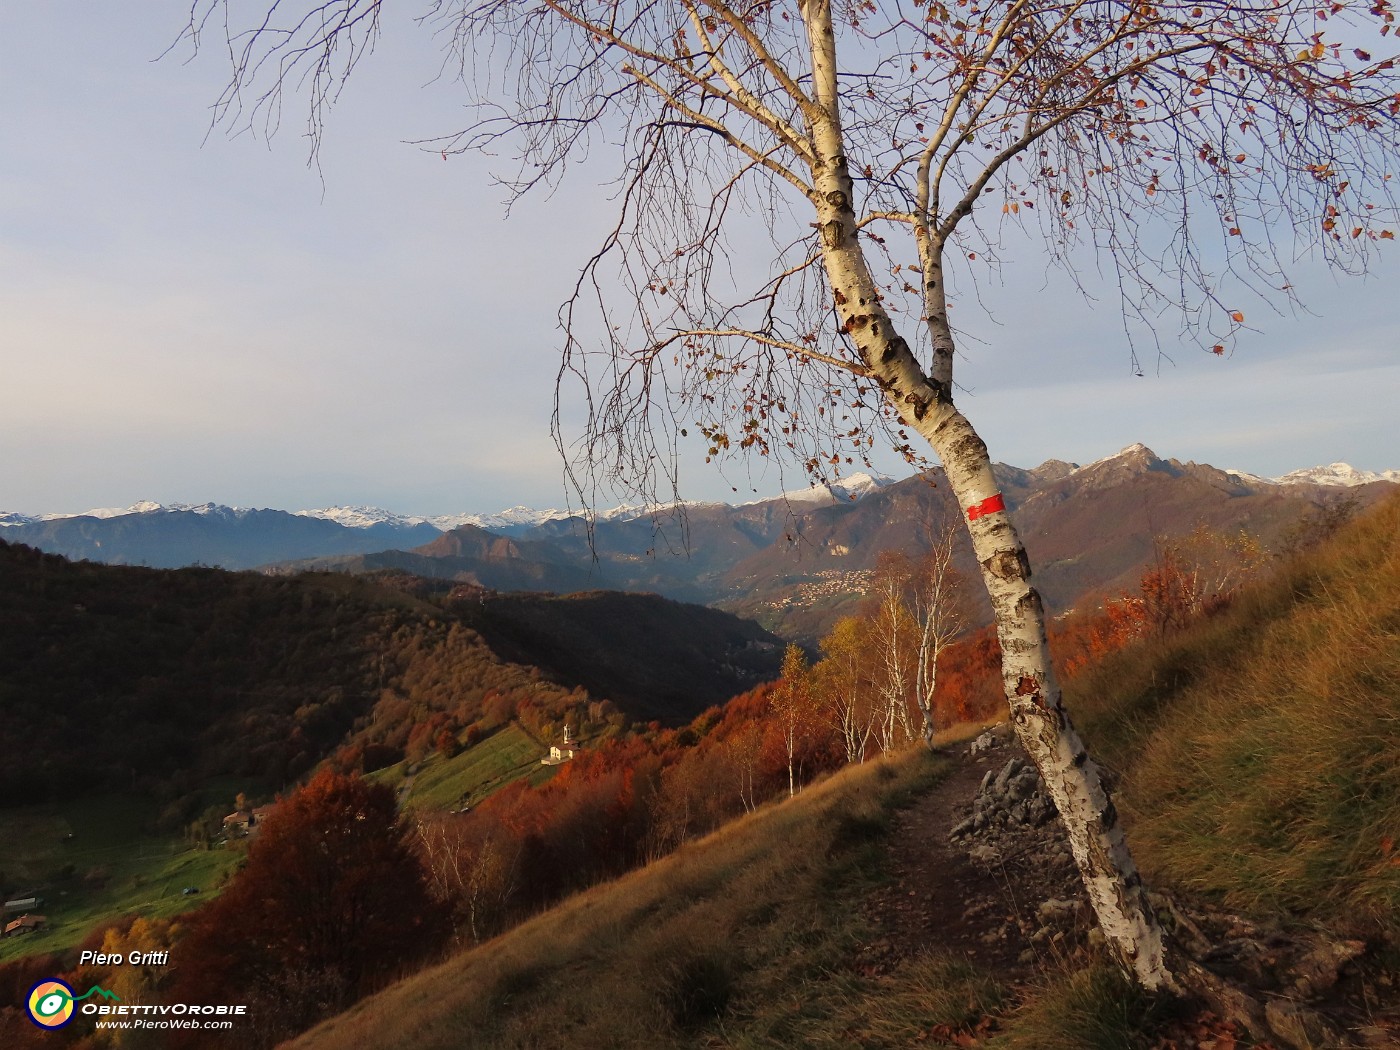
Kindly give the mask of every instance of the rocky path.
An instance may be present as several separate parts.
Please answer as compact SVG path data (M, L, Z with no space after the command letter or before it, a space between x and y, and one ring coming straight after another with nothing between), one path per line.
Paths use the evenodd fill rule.
M891 846L895 880L873 901L874 912L886 934L880 953L892 959L920 954L934 945L1013 982L1024 979L1082 940L1088 931L1087 908L1067 849L1039 790L1038 777L1022 762L1005 729L986 734L974 755L960 744L951 774L912 807L900 814Z
M934 950L965 958L1013 989L1064 959L1082 953L1099 937L1061 826L1038 778L1005 724L951 751L952 772L929 793L900 814L890 845L894 880L868 904L883 934L859 962L867 974L886 974L902 960ZM1197 963L1252 998L1255 1010L1248 1026L1273 1037L1258 1047L1400 1047L1400 991L1365 943L1317 929L1286 928L1282 923L1255 921L1202 904L1151 893L1154 907L1167 928L1177 960ZM1236 1030L1243 1039L1244 1011L1238 1026L1206 1013L1187 1023L1208 1034L1198 1039L1178 1031L1163 1039L1162 1046L1232 1046Z

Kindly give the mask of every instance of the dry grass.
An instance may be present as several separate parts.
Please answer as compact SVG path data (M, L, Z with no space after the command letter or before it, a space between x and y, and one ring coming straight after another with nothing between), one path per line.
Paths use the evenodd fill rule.
M916 1020L872 1022L859 1008L877 982L851 978L848 966L870 934L858 904L883 877L883 843L896 807L940 778L945 764L917 751L888 762L869 763L818 783L791 802L770 805L650 867L584 893L495 940L397 984L308 1034L297 1044L322 1048L568 1047L572 1049L718 1045L740 1047L851 1046L849 1038L829 1033L857 1025L878 1029L877 1040L859 1045L903 1045L897 1034ZM931 995L925 1026L995 1000L970 972L931 964L920 973L919 994L945 982L951 990L943 1003ZM920 1006L907 994L901 1009L912 1017Z
M987 1044L989 1050L1132 1050L1150 1045L1152 1027L1164 1011L1165 1005L1152 999L1115 967L1103 962L1079 969L1069 969L1049 972L1007 1019L1007 1031Z
M1121 796L1134 850L1149 876L1187 890L1210 893L1241 909L1400 928L1400 649L1400 500L1391 500L1344 531L1330 546L1237 603L1228 613L1165 644L1125 654L1079 685L1070 702L1086 714L1091 742L1123 773Z

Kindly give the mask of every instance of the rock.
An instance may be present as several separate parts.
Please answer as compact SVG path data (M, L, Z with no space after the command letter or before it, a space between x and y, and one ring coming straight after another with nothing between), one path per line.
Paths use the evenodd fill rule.
M1264 1006L1265 1021L1275 1035L1289 1046L1302 1050L1320 1050L1337 1044L1338 1037L1318 1014L1295 1002L1284 999L1273 999Z
M1075 920L1080 906L1077 901L1066 899L1051 899L1041 903L1037 909L1037 915L1043 922L1064 925L1070 924Z
M988 731L976 738L969 747L968 752L968 756L975 756L984 752L989 751L998 746L998 741L992 732Z
M999 855L998 851L991 847L984 845L976 845L971 848L968 854L969 858L976 862L987 865L995 864L999 859Z
M993 780L990 791L997 796L1002 796L1006 794L1008 785L1011 779L1020 769L1022 764L1020 759L1013 757L1006 764Z
M1291 980L1293 989L1302 997L1311 997L1327 991L1336 984L1343 966L1365 953L1366 947L1363 941L1350 940L1321 943L1300 957L1286 970L1285 978Z
M1020 800L1028 799L1040 788L1040 776L1032 769L1023 771L1015 776L1008 784L1009 793L1011 797Z

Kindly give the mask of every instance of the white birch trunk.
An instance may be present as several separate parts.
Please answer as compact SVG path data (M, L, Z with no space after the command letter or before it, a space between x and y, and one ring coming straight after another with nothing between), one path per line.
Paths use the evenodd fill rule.
M953 607L952 559L953 533L946 528L914 575L913 584L915 620L920 629L916 669L916 700L923 719L922 737L927 748L933 751L936 729L934 711L937 677L937 662L945 646L954 639L963 626L960 617Z
M1064 709L1049 657L1041 597L1031 584L1030 564L1001 499L984 442L953 404L951 379L952 339L944 318L928 317L935 334L935 370L948 378L930 378L891 324L859 243L839 114L834 32L828 0L808 0L802 9L810 43L815 103L806 113L815 156L811 169L824 265L843 324L876 382L909 427L928 439L943 464L952 491L964 513L978 564L993 607L1002 651L1003 684L1018 737L1039 770L1065 824L1074 856L1107 942L1124 968L1149 989L1177 986L1165 966L1161 932L1150 909L1115 811L1097 771ZM925 252L925 281L938 282L941 246ZM941 301L942 286L932 289L928 299Z

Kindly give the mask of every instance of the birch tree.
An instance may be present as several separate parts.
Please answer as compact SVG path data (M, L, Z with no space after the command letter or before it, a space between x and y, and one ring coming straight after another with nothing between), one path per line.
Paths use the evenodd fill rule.
M867 612L866 636L874 657L874 690L879 699L876 735L883 754L888 755L899 745L911 739L909 708L918 630L906 601L906 593L912 580L908 559L898 552L885 550L879 557L870 596L871 606Z
M868 657L865 626L857 617L844 617L836 623L821 643L823 658L815 670L815 686L819 694L819 702L841 739L847 764L863 763L878 717L878 708L869 701L865 665Z
M1241 296L1292 296L1287 264L1309 250L1343 270L1363 270L1390 230L1400 82L1388 53L1392 0L1316 4L1292 0L886 0L430 0L426 14L478 104L471 124L433 150L481 150L519 162L502 176L515 195L555 184L574 160L613 157L618 216L560 312L565 337L557 399L576 396L587 412L579 455L556 406L558 439L581 491L606 482L651 496L676 491L678 451L694 430L713 459L737 453L782 458L826 479L884 440L914 462L931 447L957 500L995 613L1011 720L1058 807L1102 930L1119 961L1149 989L1174 984L1115 810L1062 702L1047 650L1043 605L979 433L956 404L949 284L995 254L1001 222L1041 235L1045 255L1071 269L1087 253L1120 290L1125 320L1157 330L1169 310L1203 350L1224 354L1245 320ZM289 87L305 92L313 142L329 103L378 36L379 0L311 0L243 19L230 0L195 0L190 37L221 27L235 71L215 119L276 125ZM1025 428L1052 428L1057 406L1048 398ZM754 266L755 232L768 231L771 265Z
M959 589L959 575L952 565L955 535L951 529L944 529L936 538L912 576L911 595L913 617L918 628L915 690L916 702L923 719L922 736L926 747L933 751L936 728L935 707L938 660L944 650L965 628Z
M806 658L801 648L793 643L786 647L781 670L781 678L774 690L770 702L771 709L780 729L786 754L790 798L797 794L795 769L797 746L807 729L812 707L810 673Z

